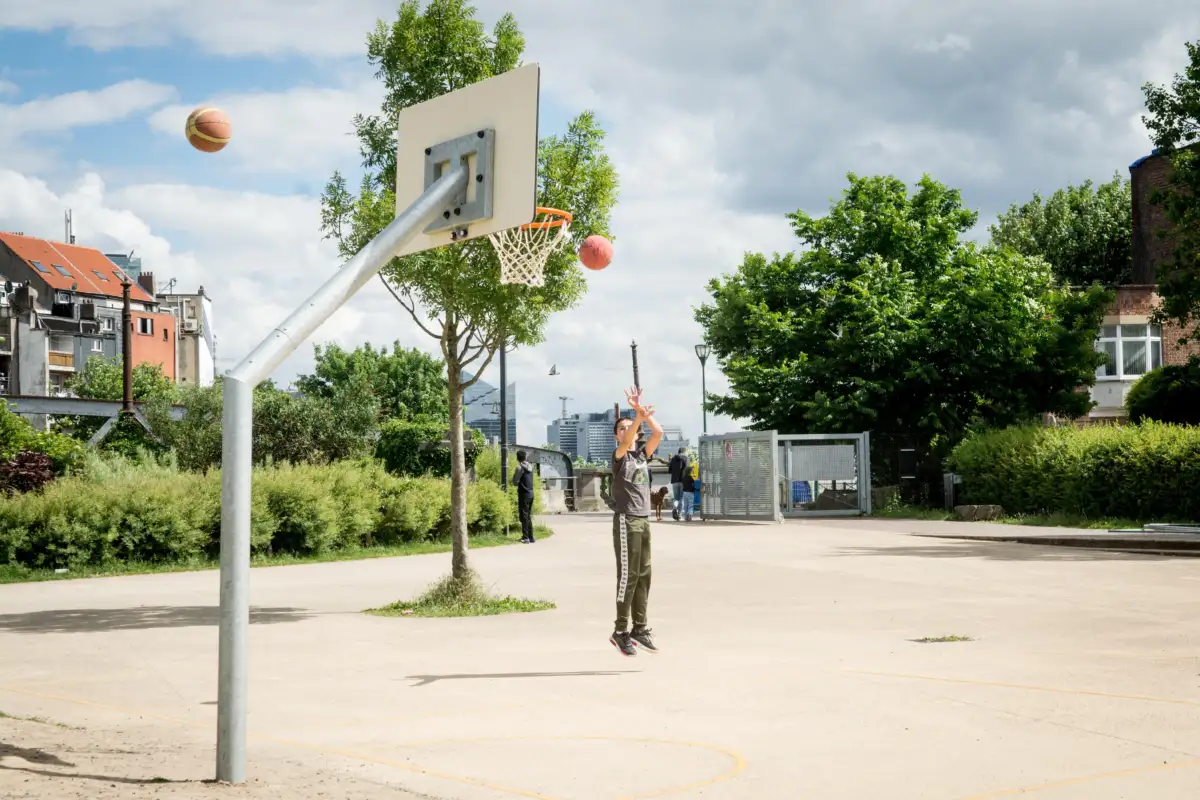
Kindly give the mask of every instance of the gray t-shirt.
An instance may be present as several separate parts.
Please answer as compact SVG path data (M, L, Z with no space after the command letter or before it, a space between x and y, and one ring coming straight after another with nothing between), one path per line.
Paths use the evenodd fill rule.
M650 475L648 461L644 449L638 447L627 452L625 456L618 460L615 449L610 459L613 476L612 485L612 494L615 510L619 513L635 517L649 517L651 512L650 495Z

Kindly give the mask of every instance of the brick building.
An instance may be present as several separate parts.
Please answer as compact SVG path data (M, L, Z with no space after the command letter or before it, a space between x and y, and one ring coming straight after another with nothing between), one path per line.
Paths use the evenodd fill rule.
M1097 371L1097 381L1090 392L1097 405L1088 415L1093 419L1119 419L1126 416L1125 396L1131 386L1145 373L1164 365L1183 364L1191 355L1200 355L1200 343L1192 340L1181 346L1178 342L1196 326L1181 327L1171 321L1161 326L1150 324L1150 318L1157 305L1156 282L1159 266L1171 259L1175 245L1173 237L1161 233L1169 230L1170 225L1162 208L1149 201L1152 193L1166 185L1171 169L1169 158L1156 152L1131 164L1133 279L1132 285L1117 287L1117 296L1103 322L1096 348L1108 356L1108 362Z
M36 292L35 309L40 335L19 343L11 314L0 325L0 383L5 394L40 393L62 395L69 380L94 356L112 358L122 354L122 283L129 276L98 250L14 233L0 233L0 283L23 285ZM177 341L176 316L162 311L156 298L143 281L132 281L131 295L133 364L150 363L160 364L165 375L175 381L177 370L176 345ZM25 352L22 362L23 386L8 385L17 346L23 351L36 347L44 353Z

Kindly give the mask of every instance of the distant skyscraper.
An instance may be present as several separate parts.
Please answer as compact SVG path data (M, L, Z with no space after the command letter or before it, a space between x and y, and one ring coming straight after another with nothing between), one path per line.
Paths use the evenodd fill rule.
M464 392L464 401L463 418L468 427L478 430L491 442L500 440L500 428L498 406L500 399L498 388L480 379ZM510 444L518 442L516 420L517 416L516 385L514 381L508 385L507 395L508 439ZM469 380L474 376L464 372L464 379Z
M573 414L564 419L558 419L551 422L547 427L547 442L573 458L579 457L580 452L579 448L580 414Z

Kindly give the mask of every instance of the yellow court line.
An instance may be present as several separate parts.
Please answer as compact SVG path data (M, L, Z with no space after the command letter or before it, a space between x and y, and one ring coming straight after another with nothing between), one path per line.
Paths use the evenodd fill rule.
M1200 766L1200 759L1195 760L1155 765L1056 781L1027 787L1022 787L985 794L959 798L959 800L993 800L1052 789L1079 785L1097 781L1128 776L1175 770L1177 769Z
M847 669L843 672L854 674L905 679L1000 688L1021 689L1031 691L1077 695L1190 706L1200 706L1200 701L1183 699L1126 694L1012 683L909 674Z
M733 766L719 775L685 785L619 798L619 800L646 800L717 784L737 776L747 768L747 762L739 753L726 748L700 743L649 738L594 736L567 736L525 737L515 736L448 739L405 743L397 746L416 746L443 743L460 743L490 741L581 740L654 743L702 749L725 755L733 760ZM392 767L427 776L488 789L534 800L557 800L550 796L429 769L420 766L341 749L325 747L248 731L248 738ZM107 710L130 715L151 718L195 728L209 728L212 723L203 723L107 704L0 685L0 691Z

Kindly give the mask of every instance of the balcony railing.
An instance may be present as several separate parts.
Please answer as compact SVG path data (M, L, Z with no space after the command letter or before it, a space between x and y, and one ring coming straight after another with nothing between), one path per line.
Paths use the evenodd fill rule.
M74 368L74 353L55 352L51 351L48 355L50 367L70 368Z

